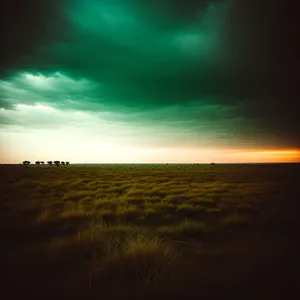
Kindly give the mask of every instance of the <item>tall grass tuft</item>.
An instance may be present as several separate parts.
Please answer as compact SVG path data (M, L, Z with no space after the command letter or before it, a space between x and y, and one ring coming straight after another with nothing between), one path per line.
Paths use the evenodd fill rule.
M137 236L128 238L123 242L121 247L117 248L113 251L107 253L102 262L102 271L105 279L110 281L114 280L121 284L139 286L160 281L167 278L171 273L177 255L167 242L160 238L152 236L148 236L143 233L139 233Z
M177 254L165 240L152 234L148 231L129 224L121 223L112 225L100 222L92 222L86 229L78 233L78 238L86 249L87 245L91 250L90 260L95 271L95 277L98 277L101 282L108 282L115 284L139 286L148 283L154 283L168 277L174 265Z

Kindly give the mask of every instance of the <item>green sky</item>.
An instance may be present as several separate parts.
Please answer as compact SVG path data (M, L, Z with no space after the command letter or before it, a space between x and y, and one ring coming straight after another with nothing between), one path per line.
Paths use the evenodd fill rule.
M243 7L236 1L177 1L94 0L76 0L72 1L45 1L44 7L32 0L33 13L37 18L29 18L30 7L25 9L23 20L30 22L19 33L15 27L9 29L7 21L7 41L11 44L2 59L3 73L0 79L0 123L1 161L18 162L24 159L57 159L90 162L181 161L210 161L214 159L229 162L235 159L228 153L234 149L252 149L295 148L299 147L294 98L278 89L278 78L273 59L279 60L281 54L275 46L272 36L273 28L261 22L266 16L247 0ZM271 17L278 11L271 5L266 9ZM282 80L281 87L285 87L286 81ZM290 105L282 105L287 100Z

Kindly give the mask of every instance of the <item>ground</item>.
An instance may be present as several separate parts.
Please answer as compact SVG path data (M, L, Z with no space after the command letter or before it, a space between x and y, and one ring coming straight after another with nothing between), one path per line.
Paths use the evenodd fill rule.
M297 243L299 223L298 213L300 164L222 164L208 165L198 164L182 165L178 164L142 165L72 165L59 167L43 165L0 165L1 253L4 299L17 299L25 295L32 298L48 297L58 299L67 297L114 299L166 298L185 299L197 297L203 299L217 298L222 299L288 299L290 294L297 292L299 259Z

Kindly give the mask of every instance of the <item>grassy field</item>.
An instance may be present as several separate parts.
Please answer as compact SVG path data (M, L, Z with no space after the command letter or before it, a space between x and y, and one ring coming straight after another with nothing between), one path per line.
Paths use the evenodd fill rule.
M300 164L190 165L142 165L97 165L41 166L0 165L1 257L3 292L11 298L30 297L61 299L67 297L86 299L92 297L99 299L160 299L168 297L175 299L233 299L289 299L289 293L295 292L299 279L297 272L299 265L297 242L298 226L299 176Z

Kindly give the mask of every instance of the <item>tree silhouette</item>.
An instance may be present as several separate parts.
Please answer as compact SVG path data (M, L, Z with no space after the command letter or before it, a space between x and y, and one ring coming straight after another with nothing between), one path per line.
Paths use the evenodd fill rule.
M40 163L40 161L36 161L35 164L39 165Z
M51 162L53 161L48 161L47 164L49 164L51 167L53 163Z
M44 164L44 161L40 161L40 164Z
M61 161L61 164L64 165L66 163L63 161Z
M60 161L54 161L53 163L58 167L60 165Z
M65 162L66 165L70 165L69 164L68 160L67 162Z
M30 163L30 161L23 161L24 166L25 165L29 165Z

